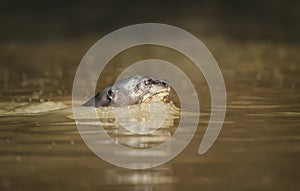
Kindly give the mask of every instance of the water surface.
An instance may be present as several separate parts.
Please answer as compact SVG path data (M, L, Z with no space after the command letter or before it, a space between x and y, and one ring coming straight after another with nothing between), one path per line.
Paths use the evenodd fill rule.
M210 106L203 105L202 114L198 129L192 141L180 155L166 164L147 170L129 170L114 166L100 159L90 151L81 138L73 120L67 117L71 112L69 108L58 110L32 114L20 114L20 108L25 108L23 103L2 103L2 115L0 119L1 132L0 137L1 144L0 151L1 169L0 174L2 190L80 190L84 189L103 190L222 190L226 189L235 190L298 190L300 147L299 124L300 110L299 95L296 90L259 88L253 88L243 92L228 92L228 108L224 126L216 142L210 150L204 155L198 155L197 151L209 118ZM163 138L170 136L175 129L171 127L160 129L154 136L143 136L131 134L125 134L116 127L107 125L109 133L116 135L121 143L130 146L148 147L166 140ZM47 105L48 110L51 106L69 107L70 103L67 99ZM4 115L4 110L8 108L7 104L11 106L10 113ZM28 105L39 105L34 102Z

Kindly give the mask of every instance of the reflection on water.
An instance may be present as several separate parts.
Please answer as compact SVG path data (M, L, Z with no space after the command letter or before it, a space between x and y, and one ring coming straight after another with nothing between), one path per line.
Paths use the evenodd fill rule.
M129 170L114 166L97 157L88 147L80 136L72 114L70 94L75 72L83 55L92 44L109 32L137 21L123 19L124 14L122 5L116 12L116 6L103 6L99 0L100 6L91 5L96 13L107 15L95 18L89 7L78 4L70 7L72 11L68 12L64 9L57 10L57 5L53 4L53 11L34 13L31 9L36 8L26 3L28 8L27 12L6 10L1 18L7 25L1 31L8 39L1 39L0 51L0 190L153 190L299 190L300 132L299 125L300 109L299 44L297 19L298 7L288 2L283 6L279 3L263 1L255 1L251 5L235 1L218 4L212 0L212 6L201 2L197 6L178 4L175 10L167 0L164 6L156 5L162 17L153 8L139 4L125 4L129 7L131 18L137 18L135 14L138 9L147 19L152 14L169 24L173 24L189 31L205 43L218 62L226 84L228 100L226 118L220 134L212 148L203 155L198 155L198 149L210 117L210 94L204 78L191 61L177 52L163 47L134 47L123 52L112 59L99 79L98 90L112 83L129 64L145 59L161 59L176 64L192 79L198 94L201 110L199 125L194 137L184 151L174 159L161 166L145 170ZM109 146L109 137L125 147L138 148L136 152L119 153L121 157L144 155L143 149L159 146L174 136L180 119L175 110L169 117L163 127L148 135L130 133L118 125L111 112L99 108L98 113L99 121L95 120L83 111L81 123L87 126L80 133L101 145L101 149L107 156L116 151ZM194 112L185 112L186 120L196 116ZM180 105L173 91L170 98L176 105ZM108 133L108 138L95 139L94 135L102 135ZM87 14L81 14L84 18L75 16L83 8ZM155 154L159 157L164 157L168 150ZM104 127L105 132L96 128L100 124ZM31 19L39 13L44 17L39 18ZM49 34L59 38L45 38ZM189 123L185 123L184 128L189 129ZM82 33L88 25L90 29ZM74 19L85 25L77 24ZM185 15L176 13L185 11ZM99 28L94 32L95 24ZM14 30L20 26L23 30ZM60 15L51 13L59 11ZM111 19L113 23L104 21ZM74 38L68 38L75 33ZM178 86L183 84L178 80Z
M164 58L174 58L170 60L182 64L185 72L191 76L199 95L201 111L198 129L192 141L180 155L166 164L147 170L127 170L109 164L95 156L89 149L80 136L72 114L68 84L72 84L74 71L79 61L72 57L70 53L63 51L74 49L74 44L67 42L49 44L39 47L27 44L23 45L17 44L4 47L2 53L15 57L18 51L26 49L27 53L18 57L22 62L16 61L16 68L20 68L23 61L29 62L33 58L50 61L48 66L52 65L48 53L49 48L60 50L53 57L68 59L67 65L63 59L53 61L62 64L52 68L51 74L43 73L41 80L26 74L18 74L0 67L2 84L0 110L0 190L56 190L60 189L77 190L200 190L294 190L298 187L300 151L299 122L300 111L299 72L299 46L290 46L278 43L256 42L239 43L220 38L207 38L206 42L219 63L227 86L228 105L225 122L217 141L209 151L203 155L198 155L197 152L210 116L210 98L209 91L201 74L190 67L188 61L172 55L166 54ZM80 132L86 136L104 133L98 129L89 129L100 122L110 137L124 146L141 149L154 147L160 145L173 136L180 119L173 113L167 124L151 135L139 135L128 133L117 125L111 114L99 109L100 121L93 121L83 111L83 117L88 128ZM115 59L115 65L122 62L131 63L132 59L143 58L143 51L128 57L122 55ZM108 74L103 76L100 86L108 85L115 78L108 67ZM134 156L144 153L138 152L120 153L120 156ZM102 151L109 155L114 151L106 145ZM96 139L97 143L107 145L107 139ZM37 63L32 70L45 71ZM175 105L179 105L175 95L169 98L174 101ZM196 114L186 112L184 116L188 118ZM163 157L165 153L155 153ZM149 49L156 54L155 49ZM188 122L184 127L189 128ZM116 68L120 71L125 68Z
M1 131L0 138L1 142L0 153L1 168L0 175L1 179L0 186L2 190L44 190L65 189L80 190L84 189L105 190L196 190L200 188L206 190L221 190L225 188L236 190L244 189L249 190L295 190L299 176L298 162L300 158L299 115L300 111L299 94L295 94L294 90L276 91L265 90L261 88L248 90L247 92L229 92L229 100L226 121L217 141L206 155L198 155L197 151L209 117L209 106L203 105L202 113L198 129L193 140L185 150L178 157L164 165L146 170L127 170L108 164L94 155L87 147L80 137L74 121L70 116L71 109L67 108L55 111L27 115L21 114L3 114L0 118ZM108 115L105 130L118 142L130 147L148 147L163 142L174 133L176 124L167 128L158 129L154 135L137 135L131 134L113 125L114 121ZM23 107L28 108L28 104L12 104L9 111L19 111ZM106 146L101 148L108 154L115 151ZM99 132L86 130L85 135L94 134ZM105 140L97 140L100 144L106 145ZM1 106L3 111L9 103L6 103ZM139 153L125 153L128 155L143 154Z
M152 1L100 1L89 3L76 1L57 4L51 1L38 3L3 1L0 8L1 37L0 50L0 190L47 190L119 190L123 191L144 190L148 191L157 190L193 190L247 190L251 191L262 190L299 190L300 168L299 164L300 158L300 88L299 2L262 0L246 1L214 1L179 2L167 1L156 2ZM77 67L86 51L100 38L112 31L132 24L146 22L159 22L174 25L190 32L202 41L212 53L219 65L226 84L228 100L226 118L223 127L217 140L210 150L203 155L198 155L198 149L210 116L210 97L209 90L201 73L190 60L177 52L164 47L152 46L133 47L121 53L112 59L99 78L98 90L112 83L129 64L146 59L161 59L177 65L190 77L197 90L201 111L198 128L193 139L183 152L174 159L161 166L145 170L129 170L114 166L97 157L88 147L80 136L70 109L72 85ZM173 136L181 119L172 114L164 128L157 129L152 135L140 135L129 133L116 124L113 117L105 111L99 109L100 121L95 121L84 114L82 122L88 127L80 132L86 136L108 133L109 137L126 147L133 147L142 150L160 145ZM102 149L108 156L115 151L108 146L108 139L96 139L97 143L103 145ZM170 98L176 105L180 105L173 91ZM143 152L129 152L122 155L135 156ZM105 132L94 127L99 123L105 128ZM196 114L186 112L184 116L188 118ZM176 85L183 85L179 79ZM95 82L85 82L87 86ZM183 127L190 128L187 122Z

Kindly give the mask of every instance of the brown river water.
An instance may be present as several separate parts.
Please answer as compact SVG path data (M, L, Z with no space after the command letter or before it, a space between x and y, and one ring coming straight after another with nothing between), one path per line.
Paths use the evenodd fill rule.
M72 113L69 108L58 110L46 111L50 108L55 109L65 107L70 107L70 101L65 98L58 101L40 103L8 102L1 103L2 114L0 118L0 166L1 190L81 190L85 189L100 190L222 190L226 189L235 190L297 190L299 175L300 144L299 125L300 110L299 95L295 89L253 88L247 90L228 92L228 101L226 117L223 128L217 140L211 149L203 155L198 155L198 148L207 123L210 110L209 105L203 105L198 129L192 141L182 153L168 163L154 168L143 170L130 170L111 165L94 155L80 137L73 119L66 117ZM151 136L131 135L125 134L112 125L105 128L109 133L118 137L121 143L130 147L144 147L163 142L177 129L172 126L158 130L156 134ZM6 108L10 108L8 114L4 114Z
M300 168L299 164L300 158L300 69L299 44L282 42L253 40L243 41L218 36L201 38L215 57L223 74L227 92L227 110L223 127L216 141L206 154L198 155L198 149L208 123L211 109L209 92L203 76L188 64L183 64L182 68L191 78L197 90L201 109L198 127L194 137L182 153L167 163L150 169L136 170L121 168L108 163L98 157L90 150L81 137L72 117L72 100L71 95L73 78L80 60L89 47L103 35L96 35L71 39L36 42L7 42L0 44L0 74L1 79L0 110L0 190L120 190L125 191L180 190L184 191L193 190L299 190ZM158 129L151 135L140 135L127 133L113 123L113 119L102 117L106 132L117 142L131 148L144 149L161 144L174 134L180 118L175 116L169 124ZM128 56L122 54L112 60L112 67L106 67L98 86L98 90L111 83L126 66L113 64L130 63L153 56L175 63L190 62L175 53L169 54L163 48L156 52L157 47L145 47L142 52L132 49L127 52ZM180 108L180 103L174 92L169 98ZM108 155L114 151L108 146L103 148ZM99 108L100 113L106 112Z

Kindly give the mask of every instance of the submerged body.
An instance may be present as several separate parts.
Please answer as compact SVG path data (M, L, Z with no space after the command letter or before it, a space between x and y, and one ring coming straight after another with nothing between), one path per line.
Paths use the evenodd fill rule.
M142 103L150 100L155 97L163 101L167 101L170 90L170 87L167 81L163 80L156 79L152 77L146 76L134 76L119 81L108 87L107 87L98 93L92 98L86 102L83 106L91 106L95 107L106 106L110 106L117 107L121 106L132 105Z

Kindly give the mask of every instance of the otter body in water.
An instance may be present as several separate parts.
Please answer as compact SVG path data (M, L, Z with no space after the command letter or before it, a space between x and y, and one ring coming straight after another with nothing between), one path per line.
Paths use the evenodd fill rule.
M170 90L170 87L167 81L163 80L156 79L152 77L144 76L134 76L118 81L112 85L104 89L98 93L92 98L82 106L91 106L95 107L106 106L111 106L115 107L131 105L142 103L150 100L153 98L158 98L163 101L167 101Z

